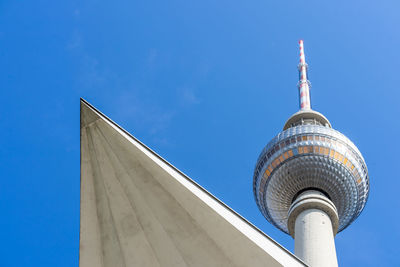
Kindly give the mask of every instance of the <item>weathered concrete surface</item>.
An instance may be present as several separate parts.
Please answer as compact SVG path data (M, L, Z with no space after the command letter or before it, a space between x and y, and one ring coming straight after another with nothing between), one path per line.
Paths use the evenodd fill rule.
M206 191L178 170L88 104L82 100L81 105L81 215L80 238L80 267L123 266L305 266L302 262Z

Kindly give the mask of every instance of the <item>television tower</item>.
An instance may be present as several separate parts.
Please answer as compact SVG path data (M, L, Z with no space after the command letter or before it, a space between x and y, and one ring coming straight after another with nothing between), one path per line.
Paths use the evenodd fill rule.
M306 263L312 266L338 266L337 261L334 236L352 223L359 215L365 206L369 192L369 178L366 164L361 154L355 145L345 136L332 128L327 118L320 113L311 109L310 96L310 83L307 77L308 66L305 60L303 41L300 40L299 84L298 82L300 105L300 110L291 116L285 124L282 131L268 143L259 156L254 172L253 189L257 205L266 219L280 230L291 235L295 241L295 254Z

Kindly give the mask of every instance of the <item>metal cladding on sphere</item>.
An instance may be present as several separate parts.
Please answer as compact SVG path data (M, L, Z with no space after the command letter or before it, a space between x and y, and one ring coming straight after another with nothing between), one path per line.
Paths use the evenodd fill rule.
M305 105L287 121L282 132L269 142L260 154L254 171L253 190L258 207L267 220L285 233L289 233L287 222L289 209L294 200L303 192L307 190L317 190L325 194L335 205L339 219L338 231L343 230L355 220L364 208L369 194L369 178L366 164L361 154L355 145L345 136L332 128L328 120L321 114L312 110ZM303 52L300 63L300 84L307 79L305 75L306 68ZM300 45L301 51L303 47L301 40ZM308 103L304 99L300 103Z

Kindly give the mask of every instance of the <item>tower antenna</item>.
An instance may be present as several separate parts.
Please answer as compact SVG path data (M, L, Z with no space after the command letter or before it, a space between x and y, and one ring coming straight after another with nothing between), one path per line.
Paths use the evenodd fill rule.
M303 40L299 40L300 56L300 61L298 66L299 74L299 83L298 81L300 108L302 110L309 110L311 109L310 96L310 83L308 80L308 72L307 74L308 66L305 60L304 47Z

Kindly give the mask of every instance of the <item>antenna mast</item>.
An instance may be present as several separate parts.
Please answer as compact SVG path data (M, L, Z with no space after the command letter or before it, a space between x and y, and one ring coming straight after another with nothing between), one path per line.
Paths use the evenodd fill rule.
M299 91L300 109L303 110L309 110L311 109L310 96L310 83L307 78L307 72L308 66L306 62L305 63L305 58L303 40L299 40L300 56L300 61L298 66L299 74L299 81L298 85Z

